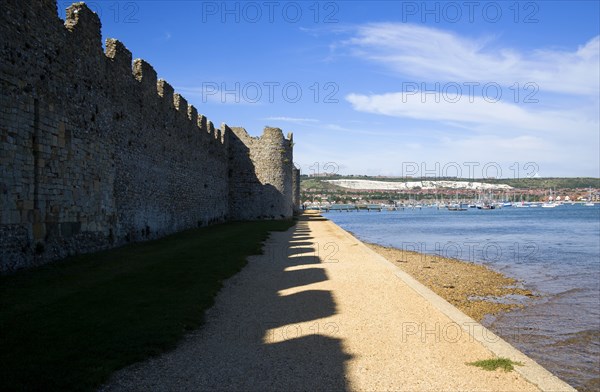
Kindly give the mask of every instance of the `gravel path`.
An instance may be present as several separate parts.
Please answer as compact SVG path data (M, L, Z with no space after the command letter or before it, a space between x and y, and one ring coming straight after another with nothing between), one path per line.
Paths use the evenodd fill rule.
M323 390L400 391L539 391L537 387L527 381L517 372L485 371L464 363L494 357L491 352L390 270L390 264L331 222L314 215L305 215L295 227L286 232L274 233L266 245L265 255L252 257L249 263L239 274L228 280L217 298L215 306L206 313L206 325L187 336L174 351L124 369L114 374L101 391L268 391Z

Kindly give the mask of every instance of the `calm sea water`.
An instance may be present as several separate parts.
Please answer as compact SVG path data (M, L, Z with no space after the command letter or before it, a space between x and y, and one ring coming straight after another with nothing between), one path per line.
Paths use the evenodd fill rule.
M432 208L383 212L330 212L323 215L367 242L461 259L483 264L518 280L520 284L541 296L531 299L519 299L527 305L521 309L483 320L484 324L561 378L582 391L600 390L600 206L563 205L556 208L505 208L497 210L483 210L471 209L461 212Z

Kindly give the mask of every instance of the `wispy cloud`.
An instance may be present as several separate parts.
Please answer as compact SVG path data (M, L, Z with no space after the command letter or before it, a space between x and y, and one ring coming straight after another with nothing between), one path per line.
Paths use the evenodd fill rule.
M282 116L272 116L274 117L269 117L265 118L265 120L272 121L278 121L294 123L317 123L320 121L319 120L312 118L298 118Z
M484 132L496 131L504 133L512 133L516 131L534 131L548 136L554 133L561 133L568 129L570 133L589 133L599 129L598 118L592 113L585 113L582 109L576 110L570 109L557 111L529 109L525 106L504 102L488 102L484 98L476 97L471 102L464 98L456 102L449 101L444 97L429 95L424 102L421 94L409 94L400 92L394 93L366 95L362 94L350 94L345 98L358 111L396 117L432 121L437 121L475 131Z
M598 173L598 151L600 120L598 106L600 91L600 39L597 35L575 49L540 49L529 52L502 46L495 35L469 39L454 32L407 24L379 23L359 26L354 30L353 35L338 46L349 54L366 60L370 64L386 67L402 81L426 82L426 92L420 83L414 84L412 92L402 88L392 88L386 93L354 92L346 95L345 99L358 112L380 115L387 118L396 118L400 128L404 124L418 124L441 131L428 134L435 137L425 142L415 139L416 145L403 149L403 159L421 159L433 156L447 161L465 159L477 161L488 160L511 162L537 161L541 168L576 173ZM443 89L429 89L438 82L463 84L467 82L496 83L506 92L503 99L491 100L483 94L466 95L444 93ZM513 83L533 82L538 86L540 103L526 103L507 94ZM380 154L368 158L370 162L381 162L381 166L398 159L391 154L385 158Z
M575 49L567 50L550 49L544 48L527 52L512 48L500 47L495 36L488 36L475 39L464 37L452 32L423 26L397 23L374 23L357 27L352 37L342 42L340 47L348 49L351 54L388 67L399 75L413 77L420 81L460 82L466 81L487 83L491 81L509 86L516 82L521 83L532 82L538 84L542 91L548 91L597 97L599 93L600 77L598 71L600 67L600 36L593 37Z

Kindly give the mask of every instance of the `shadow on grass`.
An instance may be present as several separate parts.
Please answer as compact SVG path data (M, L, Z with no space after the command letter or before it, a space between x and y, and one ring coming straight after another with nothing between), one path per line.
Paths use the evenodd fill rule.
M335 297L326 283L330 278L327 272L337 264L324 265L327 261L318 251L324 244L296 240L311 232L305 219L300 219L295 227L283 233L275 233L273 240L267 243L264 256L251 258L247 268L231 280L220 294L214 307L209 310L206 325L192 333L174 350L148 361L131 366L118 372L101 388L101 392L117 392L134 390L223 391L344 391L350 389L346 363L354 357L344 349L343 338L347 327L330 318L338 313Z
M224 280L238 272L246 263L246 256L261 253L262 243L271 231L283 231L294 225L293 221L257 221L229 223L183 232L155 241L135 244L94 254L78 256L37 269L0 278L0 390L93 390L104 382L115 370L172 348L185 332L201 325L204 311L210 307Z

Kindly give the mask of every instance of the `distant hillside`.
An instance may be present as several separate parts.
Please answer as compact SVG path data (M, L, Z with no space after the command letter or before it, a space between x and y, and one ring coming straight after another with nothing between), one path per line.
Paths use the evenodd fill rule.
M420 189L425 190L448 189L491 190L505 190L514 189L510 186L505 184L492 184L480 182L464 181L450 181L446 180L438 181L408 181L404 182L394 181L377 181L362 179L338 179L334 180L323 180L324 182L342 187L347 189L358 190L413 190Z
M325 181L321 178L317 178L301 177L301 190L311 189L320 190L338 190L342 189L342 188L332 184Z
M462 182L476 182L485 184L496 185L503 184L518 189L567 189L586 188L590 187L596 189L600 188L600 178L585 177L571 178L527 178L515 179L511 178L501 179L468 179L446 178L411 178L399 177L395 178L362 176L350 176L312 177L303 176L301 182L301 188L304 190L310 189L321 190L339 190L343 188L323 180L362 180L384 182L417 182L424 181L428 182L437 181Z

